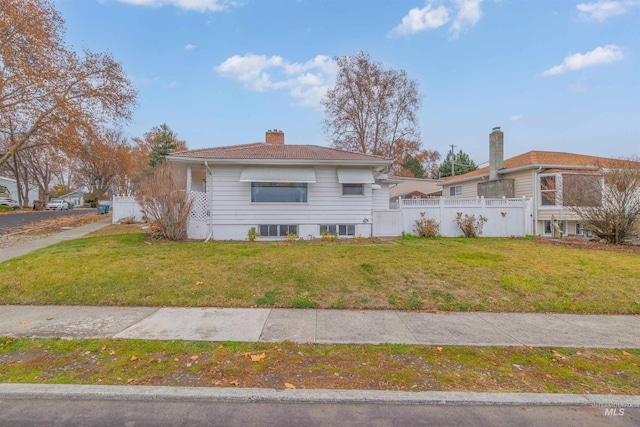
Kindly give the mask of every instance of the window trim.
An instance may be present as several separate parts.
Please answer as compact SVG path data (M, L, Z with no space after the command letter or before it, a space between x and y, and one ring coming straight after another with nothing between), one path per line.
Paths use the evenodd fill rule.
M457 185L459 186L453 186L449 187L449 196L452 197L458 196L462 195L462 185Z

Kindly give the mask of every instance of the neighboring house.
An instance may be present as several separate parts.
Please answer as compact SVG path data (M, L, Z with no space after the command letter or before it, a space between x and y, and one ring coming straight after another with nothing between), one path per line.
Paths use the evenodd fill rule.
M0 176L0 195L1 195L7 192L2 188L6 186L6 191L7 189L11 196L2 196L5 197L10 197L14 200L18 201L19 198L18 193L17 184L16 180L6 177ZM23 200L22 203L25 207L26 206L34 202L33 201L38 199L38 188L30 188L28 192L28 200Z
M189 223L188 237L197 239L238 240L246 239L252 227L264 238L285 238L288 233L303 238L320 237L323 232L336 233L341 237L371 236L372 230L373 210L389 210L389 178L381 172L391 165L392 159L312 145L285 145L283 131L274 130L266 132L266 142L184 151L167 156L167 160L185 170L187 178L187 189L191 192L194 203Z
M390 205L393 208L397 208L399 199L422 199L441 195L441 188L442 180L429 179L423 178L413 178L392 176L391 179L396 181L391 184L389 189Z
M64 200L75 207L82 207L84 204L84 198L83 193L76 191L64 195L60 197L59 198Z
M583 235L583 225L579 216L563 205L563 199L580 191L579 185L585 179L602 179L598 171L602 168L613 168L627 163L614 159L560 152L531 151L503 161L504 143L504 134L497 126L490 135L490 166L461 175L447 178L443 184L443 197L467 198L480 196L488 198L504 197L508 198L521 197L532 198L534 207L532 217L534 235L552 236L561 230L563 235Z

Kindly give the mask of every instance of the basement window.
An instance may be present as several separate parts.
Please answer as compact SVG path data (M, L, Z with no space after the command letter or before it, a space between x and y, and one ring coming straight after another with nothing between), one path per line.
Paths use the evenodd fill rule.
M259 225L258 227L261 237L285 237L289 234L298 234L298 225L268 224L266 225Z
M355 224L324 224L320 226L320 235L324 232L335 235L342 236L355 236Z

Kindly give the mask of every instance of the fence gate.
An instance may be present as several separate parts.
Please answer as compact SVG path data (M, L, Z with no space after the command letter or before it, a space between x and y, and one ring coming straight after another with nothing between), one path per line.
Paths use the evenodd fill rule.
M402 213L400 209L396 209L394 210L389 210L373 211L372 232L374 236L384 237L385 236L398 236L402 234Z

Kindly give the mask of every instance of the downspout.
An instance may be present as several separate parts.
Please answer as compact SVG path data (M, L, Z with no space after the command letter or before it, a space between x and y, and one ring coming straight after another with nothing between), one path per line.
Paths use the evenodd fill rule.
M539 188L538 181L538 173L544 168L540 167L536 170L534 170L533 181L534 179L533 188L533 208L532 206L533 214L533 235L534 237L538 235L537 230L538 232L538 192Z
M213 226L211 213L212 209L212 204L211 206L212 201L209 197L209 192L211 185L206 185L206 194L208 203L207 204L208 206L207 219L209 231L208 235L204 242L208 242L213 236ZM209 166L207 161L205 159L204 164L208 172L209 177L212 175L212 171Z

